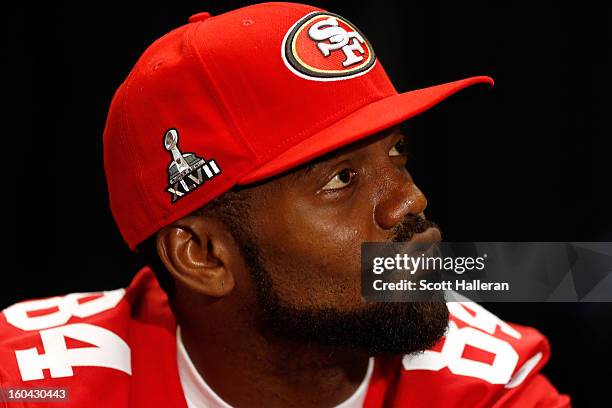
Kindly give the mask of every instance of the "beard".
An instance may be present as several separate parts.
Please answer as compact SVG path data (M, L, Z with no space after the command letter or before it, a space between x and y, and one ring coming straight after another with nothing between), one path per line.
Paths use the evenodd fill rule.
M270 334L299 343L320 345L335 348L361 350L372 356L382 355L410 354L431 348L446 332L448 325L448 309L443 298L426 302L403 302L373 303L350 310L339 310L329 307L307 307L290 304L282 299L275 290L271 276L266 267L259 250L251 236L247 237L242 230L236 237L255 285L259 311L256 321L256 329L264 335ZM393 241L409 240L415 232L421 232L435 224L416 217L409 216L395 229Z

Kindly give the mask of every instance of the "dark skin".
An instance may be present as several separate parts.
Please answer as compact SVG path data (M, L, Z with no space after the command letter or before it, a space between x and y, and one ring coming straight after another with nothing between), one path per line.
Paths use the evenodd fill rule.
M157 232L157 244L159 256L176 282L173 308L182 332L183 340L191 358L206 382L230 405L238 407L333 407L353 394L365 376L369 355L363 350L337 348L287 339L258 329L255 324L259 308L247 262L235 238L224 223L213 217L192 214ZM313 165L299 169L251 188L249 221L276 292L285 303L305 308L327 307L342 311L369 307L360 297L360 243L390 241L395 228L407 214L423 215L427 202L406 169L406 157L395 147L402 138L397 126L334 153ZM431 228L416 238L432 242L440 239L439 230Z

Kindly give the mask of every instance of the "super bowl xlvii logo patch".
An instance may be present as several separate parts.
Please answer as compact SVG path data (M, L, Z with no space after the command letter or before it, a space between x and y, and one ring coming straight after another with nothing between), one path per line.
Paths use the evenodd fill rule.
M172 160L167 170L169 186L165 190L172 195L172 204L187 194L201 186L205 182L221 174L221 170L213 159L207 161L203 158L199 157L192 153L181 153L178 147L178 139L179 135L177 130L173 128L166 131L163 142L165 149L172 155Z
M313 12L305 16L294 24L286 34L283 40L281 53L285 66L295 74L305 79L320 81L333 81L353 78L365 74L375 65L376 57L370 43L358 29L345 19L335 14L326 12Z

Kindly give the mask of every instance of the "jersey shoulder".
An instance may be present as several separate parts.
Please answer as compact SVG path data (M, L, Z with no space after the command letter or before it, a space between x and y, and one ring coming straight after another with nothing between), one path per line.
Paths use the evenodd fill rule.
M474 407L505 407L509 406L532 407L538 406L557 407L571 406L567 395L561 395L539 371L550 358L550 346L546 338L536 329L503 321L480 305L455 293L457 301L447 303L450 314L448 332L434 347L421 353L407 355L397 358L393 380L389 375L388 362L380 365L379 375L386 375L389 379L384 397L387 406L434 407L440 406L449 407L467 406ZM370 407L379 406L372 397ZM380 389L373 393L381 398Z
M109 291L78 293L20 302L6 308L0 314L0 383L3 388L55 388L69 391L67 406L127 406L131 398L138 394L142 404L149 402L153 405L155 401L151 399L152 391L159 390L155 398L166 399L160 391L164 389L178 407L184 402L176 368L176 323L168 305L166 296L159 286L151 270L145 267L135 277L128 287Z

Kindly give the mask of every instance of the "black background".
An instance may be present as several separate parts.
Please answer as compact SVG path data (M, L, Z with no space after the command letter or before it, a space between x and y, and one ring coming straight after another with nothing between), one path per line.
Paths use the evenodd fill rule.
M429 199L428 216L440 224L447 241L612 241L610 184L611 168L609 100L610 14L602 4L572 6L559 2L481 4L457 2L310 1L347 18L366 34L398 90L405 91L482 73L497 80L493 90L481 85L467 90L405 124L411 145L410 171ZM82 291L109 289L127 285L140 264L121 240L109 211L102 164L102 131L111 96L147 45L200 10L218 14L250 2L224 1L125 2L116 0L51 4L43 8L22 6L8 17L4 65L15 71L5 78L5 99L16 112L5 119L3 139L5 216L5 263L0 308L26 298ZM600 406L608 388L612 322L611 304L488 304L488 308L507 320L536 326L551 340L553 356L544 372L560 390L571 395L576 406Z

